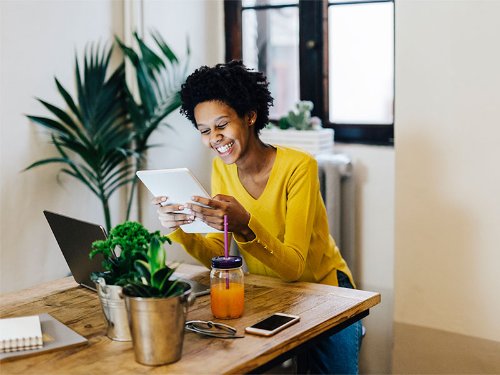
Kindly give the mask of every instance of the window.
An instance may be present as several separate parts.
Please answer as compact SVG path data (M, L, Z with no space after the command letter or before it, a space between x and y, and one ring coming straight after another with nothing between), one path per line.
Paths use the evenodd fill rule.
M275 107L271 109L271 118L275 120L284 115L299 99L312 101L315 106L313 114L322 118L323 126L334 128L336 141L347 142L393 145L394 59L394 0L356 0L352 1L324 0L225 0L226 59L242 59L247 66L265 72L270 81L270 89L275 99Z

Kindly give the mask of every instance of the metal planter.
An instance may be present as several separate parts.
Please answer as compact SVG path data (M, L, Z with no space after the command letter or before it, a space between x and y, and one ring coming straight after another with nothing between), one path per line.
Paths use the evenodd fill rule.
M184 335L184 329L188 308L194 301L194 295L191 295L191 288L189 284L185 283L185 292L180 296L165 298L144 298L128 296L125 293L125 301L127 309L135 356L136 361L142 364L154 366L176 362L181 358Z

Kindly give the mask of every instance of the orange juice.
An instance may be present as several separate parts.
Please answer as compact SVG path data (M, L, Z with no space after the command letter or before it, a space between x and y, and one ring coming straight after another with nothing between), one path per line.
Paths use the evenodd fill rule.
M224 319L231 319L240 317L243 313L244 307L244 284L233 282L225 283L227 282L219 282L211 285L211 309L215 318Z

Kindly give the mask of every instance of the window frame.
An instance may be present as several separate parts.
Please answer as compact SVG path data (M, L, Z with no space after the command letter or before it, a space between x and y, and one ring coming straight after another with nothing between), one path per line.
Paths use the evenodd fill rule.
M300 96L301 100L310 100L315 104L312 115L322 118L324 128L332 128L335 132L335 139L337 142L394 146L394 122L390 124L355 124L333 123L329 121L328 53L328 7L354 4L391 2L395 5L394 0L373 0L347 1L330 4L328 0L298 0L299 14L299 68ZM226 45L225 52L226 62L235 59L242 60L242 14L243 8L241 0L224 0L225 37ZM269 9L286 7L291 5L270 5L262 6L245 7L245 9ZM308 79L301 79L307 75Z

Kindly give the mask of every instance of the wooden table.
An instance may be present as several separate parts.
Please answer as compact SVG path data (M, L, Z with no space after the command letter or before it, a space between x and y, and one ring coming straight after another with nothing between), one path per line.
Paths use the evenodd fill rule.
M283 312L298 315L302 318L298 323L269 338L246 334L242 339L224 339L203 337L191 332L186 332L181 360L173 364L159 367L148 367L135 362L132 342L115 342L105 336L106 328L105 322L96 293L77 285L71 277L48 283L28 290L2 295L0 299L0 318L48 313L88 339L89 345L14 360L0 364L0 374L87 374L110 373L116 374L169 373L180 373L184 374L205 373L215 374L259 372L269 364L291 355L312 340L322 335L330 334L367 315L370 308L380 303L380 294L376 293L302 282L286 283L274 278L252 275L245 275L245 312L241 318L224 322L237 328L239 334L243 334L245 328L274 312ZM203 296L196 299L188 314L188 319L212 320L209 296ZM197 266L183 265L177 270L184 275L205 283L210 282L207 269Z

